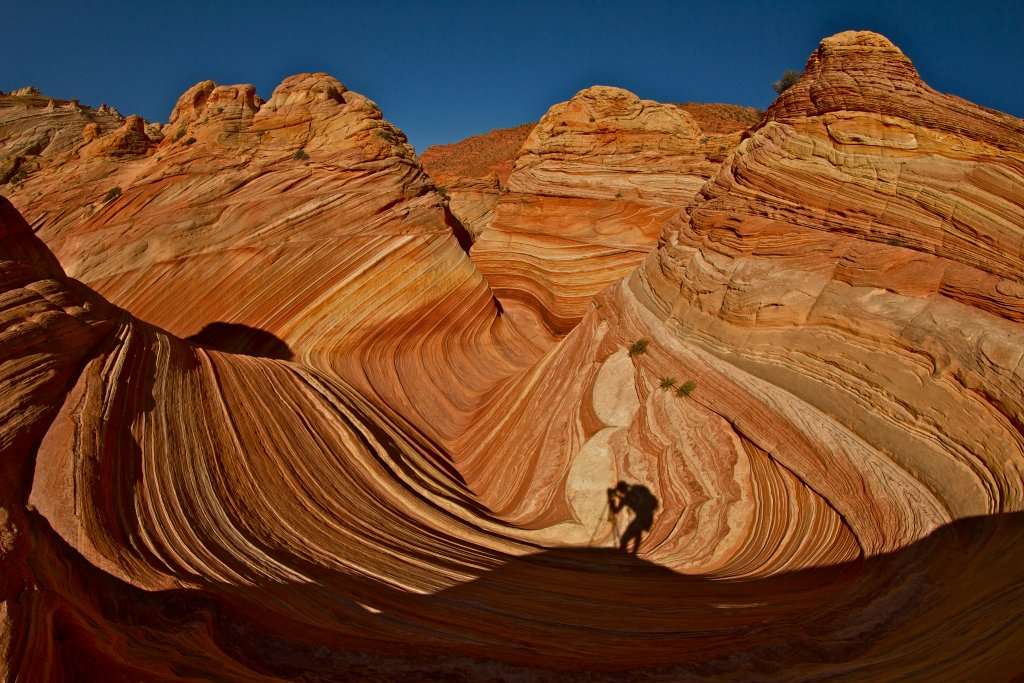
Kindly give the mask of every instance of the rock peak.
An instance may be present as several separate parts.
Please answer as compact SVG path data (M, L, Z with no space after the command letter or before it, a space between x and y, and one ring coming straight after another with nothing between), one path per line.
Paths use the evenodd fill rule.
M916 125L967 136L1000 147L1020 149L1024 126L1019 119L983 108L956 97L939 93L924 83L910 59L886 37L870 31L845 31L823 39L811 55L799 81L780 95L768 110L764 121L792 122L833 112L850 111L901 118Z
M325 72L311 72L309 73L300 73L287 77L275 88L268 103L274 107L286 104L296 104L302 102L324 102L331 101L343 104L345 100L343 95L348 89L339 81Z
M882 48L900 50L888 38L881 34L865 30L846 30L822 39L820 47L847 47L852 46Z

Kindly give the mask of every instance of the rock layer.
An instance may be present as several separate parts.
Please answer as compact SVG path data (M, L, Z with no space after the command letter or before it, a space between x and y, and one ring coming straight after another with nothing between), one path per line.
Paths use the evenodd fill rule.
M553 278L501 285L486 230L472 250L503 303L528 290L552 295L502 307L465 252L453 222L405 144L369 102L322 73L293 76L262 103L250 87L199 83L181 98L159 143L132 119L83 143L14 191L36 230L0 199L0 562L0 653L4 677L21 680L588 680L629 676L637 680L1008 680L1024 667L1020 633L1024 488L1024 326L1020 305L1024 252L1024 123L929 90L897 48L877 34L845 33L822 41L800 81L717 166L700 152L699 130L682 113L601 88L567 104L523 146L504 209L509 245L538 229L512 230L531 199L573 216L572 201L665 211L638 267L594 295ZM637 558L615 552L605 490L619 478L647 486L660 503ZM611 249L638 232L638 211L568 227L585 244L601 228ZM93 213L76 203L115 181L122 190ZM699 187L677 171L685 160L710 176ZM623 111L647 112L651 120L609 126ZM660 168L654 149L676 151L678 159ZM598 260L587 257L580 270L593 284ZM635 190L631 200L606 196L617 187Z
M693 118L676 106L641 99L620 88L594 86L551 108L533 129L519 152L505 192L494 209L494 218L474 244L472 257L504 306L525 329L535 329L537 337L564 335L581 319L593 295L629 273L653 246L662 226L714 172L727 150L736 144L739 136L705 136Z

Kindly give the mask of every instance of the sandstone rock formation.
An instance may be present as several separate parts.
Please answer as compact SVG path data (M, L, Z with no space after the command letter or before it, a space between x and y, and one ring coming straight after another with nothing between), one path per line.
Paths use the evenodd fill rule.
M472 258L491 285L505 308L526 329L534 329L537 337L565 335L580 320L594 295L635 268L654 244L662 226L714 172L727 151L738 142L739 134L706 136L692 117L678 107L641 99L620 88L597 86L582 91L569 101L553 106L533 129L519 152L505 192L495 206L494 217L474 244Z
M536 124L531 123L511 128L494 130L488 133L470 137L455 143L431 146L422 153L420 161L425 170L449 198L449 209L475 238L489 225L501 191L505 190L518 152ZM691 114L704 132L717 135L742 132L758 122L762 113L753 108L726 104L684 103L675 106ZM718 156L735 145L736 139L716 138Z
M457 143L428 147L419 158L424 169L448 197L450 210L475 239L490 223L500 192L506 187L516 154L533 128L534 124L525 124L514 128L498 129L486 134L470 137Z
M110 132L122 125L122 117L114 111L102 108L94 110L80 106L74 101L56 100L43 96L35 87L28 86L0 96L0 186L7 184L16 187L32 174L46 168L62 159L70 150L80 145L87 133L93 137Z
M1012 680L1024 667L1019 619L1024 581L1024 122L929 89L900 50L877 34L849 32L823 40L796 86L719 162L692 118L675 107L641 101L624 91L596 87L553 109L526 141L494 217L467 257L467 243L402 138L371 103L322 73L292 76L262 103L251 87L199 83L182 96L158 142L136 119L88 135L9 193L31 223L0 198L0 674L11 680L590 680L625 676L641 681ZM614 552L604 490L620 478L644 484L658 497L657 515L637 558ZM561 279L550 264L571 259L570 238L587 248Z
M384 404L414 419L434 438L445 438L494 380L530 363L540 349L501 320L486 283L467 257L468 240L417 163L403 134L383 119L375 104L325 74L303 74L286 79L264 103L251 85L219 86L208 80L195 85L181 96L163 130L165 136L152 153L133 153L147 135L137 118L129 118L115 131L85 139L50 170L27 179L9 195L71 275L144 320L185 338L196 334L211 322L244 325L278 336L297 357L348 378ZM425 371L421 388L398 380L397 371L425 363L451 365L451 374L465 377L458 386L441 388ZM495 351L486 368L474 369L464 344L451 345L451 337L465 334Z
M742 133L760 122L763 112L752 107L717 103L688 102L675 105L690 114L706 134L715 134Z

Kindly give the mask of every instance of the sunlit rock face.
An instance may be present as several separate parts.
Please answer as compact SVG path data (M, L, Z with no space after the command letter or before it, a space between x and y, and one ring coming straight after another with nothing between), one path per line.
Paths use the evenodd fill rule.
M0 674L18 681L542 680L573 681L1011 680L1024 666L1019 620L1024 569L1024 318L1024 122L927 89L902 53L876 33L843 33L821 42L802 78L720 162L686 153L660 168L651 139L691 140L692 120L621 92L598 88L581 112L655 111L642 127L527 141L510 181L508 202L604 202L666 211L637 264L590 294L549 277L550 304L510 296L488 264L487 228L467 257L462 236L402 139L370 103L321 73L292 77L262 103L250 87L199 83L183 95L158 141L129 117L9 188L32 226L0 198ZM613 549L628 513L609 521L606 491L620 479L647 487L659 503L636 558ZM638 231L632 213L596 222L613 246ZM701 184L669 171L687 160L708 175ZM633 159L646 159L650 174L628 170Z
M536 342L525 340L502 320L488 286L465 254L470 242L416 162L404 135L384 119L374 103L325 74L300 74L284 80L264 103L251 85L222 86L206 80L179 97L159 143L137 156L113 153L128 144L121 129L79 143L48 169L29 177L9 195L71 275L140 318L185 338L213 323L240 324L278 336L298 358L341 374L442 441L468 419L467 408L496 379L530 363L538 354ZM488 349L485 362L466 358L469 339ZM421 387L398 377L420 365ZM440 365L450 367L440 375L460 378L441 387L435 376ZM138 133L138 118L128 118L122 128Z
M564 335L580 321L593 295L633 270L654 245L663 224L699 190L740 135L705 135L691 115L676 106L644 100L621 88L594 86L551 108L526 138L508 181L508 190L498 201L491 221L472 247L472 257L505 308L526 330L535 330L536 337Z

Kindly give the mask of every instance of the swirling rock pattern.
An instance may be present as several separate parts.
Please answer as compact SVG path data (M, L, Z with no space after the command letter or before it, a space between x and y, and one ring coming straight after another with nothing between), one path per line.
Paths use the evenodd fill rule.
M70 151L11 193L34 224L0 200L0 675L18 681L534 680L759 681L822 680L1013 680L1024 667L1019 621L1024 581L1024 327L1020 304L1024 232L1024 123L927 89L900 51L876 33L843 33L821 42L802 78L724 160L697 189L669 173L633 179L650 206L674 207L637 267L582 302L578 316L548 327L561 297L580 296L549 279L552 302L532 317L499 304L408 148L372 105L322 73L288 78L265 103L248 87L200 83L182 96L160 141L129 120ZM583 182L582 161L527 144L518 199L589 200L632 177L610 152L606 180ZM620 478L648 486L660 503L638 558L616 552L604 490ZM643 157L648 132L608 133L608 147ZM123 189L99 211L75 203L114 181ZM606 241L636 229L626 217ZM48 187L67 205L35 198ZM564 196L539 192L560 182Z
M535 329L537 337L564 335L578 323L594 295L635 268L654 245L662 226L712 175L727 151L739 140L739 134L706 136L691 115L676 106L643 100L623 89L596 85L551 108L529 134L518 155L505 192L497 202L492 219L473 246L472 257L505 308L524 329Z

